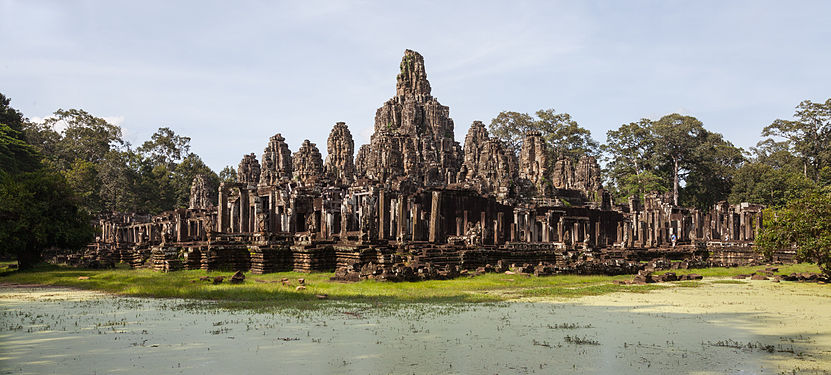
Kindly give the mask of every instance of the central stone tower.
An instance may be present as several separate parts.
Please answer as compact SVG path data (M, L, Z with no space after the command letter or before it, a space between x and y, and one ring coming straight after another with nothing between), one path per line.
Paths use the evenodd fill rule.
M396 95L385 103L376 112L374 130L370 143L362 146L357 155L355 165L358 174L379 181L385 182L404 178L419 186L442 186L455 181L463 156L461 146L454 140L454 122L449 116L449 108L440 104L431 94L431 87L425 70L423 57L415 51L406 50L400 65L400 72L397 76Z

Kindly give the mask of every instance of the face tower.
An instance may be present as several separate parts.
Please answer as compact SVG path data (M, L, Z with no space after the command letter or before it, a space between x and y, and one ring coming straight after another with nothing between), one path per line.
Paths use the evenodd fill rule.
M376 112L374 130L370 144L362 146L358 153L355 164L358 174L379 181L388 181L400 178L404 178L419 186L440 186L455 182L456 176L463 158L461 146L454 140L454 122L449 116L449 108L440 104L431 94L431 87L427 77L423 57L415 51L406 50L400 65L400 72L397 76L396 95L383 104Z

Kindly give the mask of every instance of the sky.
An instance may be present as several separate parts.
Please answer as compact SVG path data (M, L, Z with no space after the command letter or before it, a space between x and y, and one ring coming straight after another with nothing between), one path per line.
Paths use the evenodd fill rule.
M723 133L726 139L746 149L759 142L762 128L778 118L789 119L801 100L824 101L831 96L831 1L417 1L400 2L364 1L28 1L0 0L0 90L28 119L43 119L58 109L80 108L122 127L126 139L137 147L162 126L191 138L191 149L216 171L238 163L244 153L255 153L259 159L271 135L282 133L293 152L306 138L317 144L325 156L328 133L337 121L346 121L358 146L369 142L376 109L395 94L395 77L405 48L423 54L433 96L449 108L460 142L475 119L487 123L501 111L533 112L549 108L568 113L598 141L606 141L606 132L626 123L677 112L697 117L708 130Z

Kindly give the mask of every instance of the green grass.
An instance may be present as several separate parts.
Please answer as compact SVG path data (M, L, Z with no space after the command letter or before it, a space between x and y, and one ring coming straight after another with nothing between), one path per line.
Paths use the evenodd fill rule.
M3 260L4 261L0 261L0 274L7 272L12 271L17 268L17 261L13 261ZM14 267L15 268L10 268L10 267Z
M219 285L198 281L201 276L231 276L231 272L182 271L163 273L147 270L132 270L123 265L111 270L98 270L80 269L42 264L31 270L0 272L0 283L34 284L62 286L101 291L130 296L166 298L184 298L217 302L220 307L237 308L315 308L333 301L357 303L383 304L430 302L458 303L503 301L531 297L553 297L568 298L617 292L642 292L671 287L699 287L699 282L682 282L642 285L616 285L611 281L631 279L631 275L612 276L594 275L562 275L542 277L531 277L520 275L490 274L439 281L402 282L398 283L369 280L353 283L328 281L333 273L310 273L283 272L261 275L246 273L245 283L234 285L225 282ZM752 272L762 267L741 267L686 270L677 270L677 274L696 273L709 277L723 277ZM780 266L780 273L816 271L815 265ZM299 278L305 279L306 290L296 290ZM329 301L321 301L315 297L319 294L327 294ZM281 278L290 278L290 285L282 285ZM82 275L90 279L78 280Z
M736 285L744 284L748 284L748 282L739 280L715 280L711 282L714 284L738 284Z
M671 282L671 285L678 287L689 288L694 288L699 287L703 285L700 281L674 281L676 282Z

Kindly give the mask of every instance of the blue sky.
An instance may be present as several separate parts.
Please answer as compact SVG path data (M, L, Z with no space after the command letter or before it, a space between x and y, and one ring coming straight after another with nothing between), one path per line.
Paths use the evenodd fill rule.
M369 142L375 110L395 93L395 77L403 51L408 48L423 53L434 96L450 109L456 124L456 138L462 140L473 119L488 122L501 110L532 112L546 107L569 113L600 142L608 130L644 117L656 118L674 111L698 117L709 130L720 132L736 145L747 148L760 140L760 130L777 118L790 118L800 100L821 101L831 97L831 1L590 1L490 2L486 1L384 2L306 1L289 2L131 1L0 1L0 89L28 118L43 118L59 108L80 108L123 126L127 140L138 146L162 125L192 138L191 147L215 170L238 163L244 153L261 154L270 135L282 133L294 152L305 138L315 142L324 154L327 135L336 121L346 121L358 145Z

